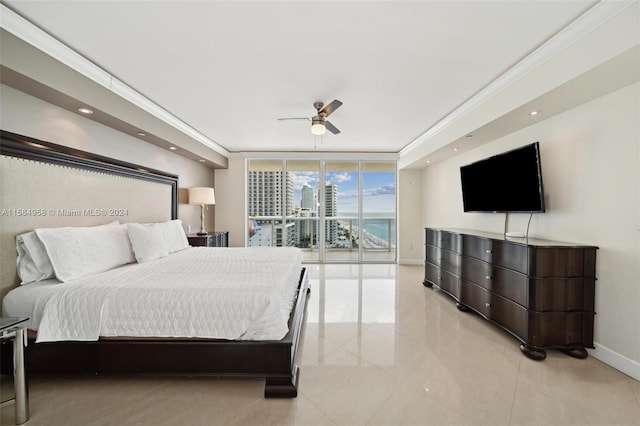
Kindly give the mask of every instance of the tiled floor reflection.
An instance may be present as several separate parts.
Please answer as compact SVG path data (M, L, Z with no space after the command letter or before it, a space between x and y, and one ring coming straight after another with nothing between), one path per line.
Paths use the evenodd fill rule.
M451 299L439 292L422 286L423 268L418 266L373 265L309 265L312 289L302 355L299 395L296 399L264 400L264 381L197 378L68 377L35 377L30 380L31 419L27 425L415 425L640 425L640 383L591 357L581 361L551 350L544 362L531 361L522 355L514 338L475 315L458 311ZM13 404L2 405L2 425L13 424Z

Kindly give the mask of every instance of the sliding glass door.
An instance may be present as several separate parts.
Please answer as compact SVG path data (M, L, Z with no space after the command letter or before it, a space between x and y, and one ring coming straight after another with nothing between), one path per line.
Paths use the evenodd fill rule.
M247 192L248 196L249 246L296 246L303 251L304 260L308 262L396 262L396 161L327 160L287 159L270 160L257 159L248 161Z
M324 248L324 260L330 262L359 262L359 236L358 231L359 221L359 161L326 161L325 166L324 209L324 233L325 237Z
M310 262L318 262L320 258L320 229L318 211L319 207L318 192L320 185L320 162L316 160L286 160L285 165L286 171L291 177L290 183L293 194L293 207L292 214L286 217L287 226L293 226L295 230L295 241L287 245L299 247L303 250L303 260Z
M362 261L384 261L395 260L396 256L396 164L386 162L363 162L362 167L362 233L361 237L362 245Z

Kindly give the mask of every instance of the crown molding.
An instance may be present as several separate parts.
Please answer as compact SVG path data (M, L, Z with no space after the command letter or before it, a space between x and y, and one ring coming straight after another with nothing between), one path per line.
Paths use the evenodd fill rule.
M3 4L0 4L0 27L92 81L117 95L209 148L226 157L230 154L226 149L215 142L121 81L114 77L98 66L25 19Z
M230 153L236 158L255 159L268 159L315 160L350 160L355 161L359 160L368 161L397 161L399 157L397 153L366 152L368 153L343 151L337 152L329 152L325 151L321 152L307 151L242 151Z
M479 91L473 96L431 127L417 137L405 147L399 151L401 157L411 152L464 116L506 88L524 77L579 40L610 19L637 2L637 0L601 0L563 29L550 38L504 73Z

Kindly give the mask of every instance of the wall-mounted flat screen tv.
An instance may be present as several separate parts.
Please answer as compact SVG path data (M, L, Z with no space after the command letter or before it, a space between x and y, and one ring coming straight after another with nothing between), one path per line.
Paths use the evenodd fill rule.
M538 141L530 144L466 165L460 167L464 212L545 212L539 145Z

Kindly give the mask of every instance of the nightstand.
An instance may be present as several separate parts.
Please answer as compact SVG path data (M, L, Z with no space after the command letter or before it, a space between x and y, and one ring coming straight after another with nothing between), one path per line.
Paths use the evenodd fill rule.
M193 246L218 247L228 247L228 231L224 231L222 232L212 232L207 234L207 235L187 234L187 238L190 245Z

